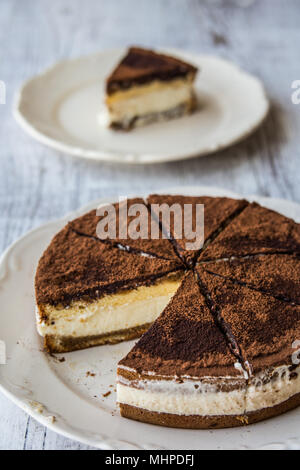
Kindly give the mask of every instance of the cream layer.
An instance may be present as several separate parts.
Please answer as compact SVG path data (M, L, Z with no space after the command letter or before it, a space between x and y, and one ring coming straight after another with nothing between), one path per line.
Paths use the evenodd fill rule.
M199 389L195 389L194 385L198 385L201 389L201 383L195 382L191 385L186 383L180 384L173 382L173 388L170 383L166 384L168 390L160 391L153 389L156 386L149 381L147 385L147 389L139 389L128 386L121 383L117 383L117 402L133 406L155 412L168 413L180 415L199 415L206 416L243 414L245 407L245 399L246 389L242 390L234 390L226 392L219 391L217 392L213 391L199 392Z
M174 381L153 380L134 382L134 387L122 377L118 377L119 382L117 386L117 402L156 412L162 412L180 415L218 416L223 415L239 415L272 407L284 402L293 396L300 392L300 366L291 373L288 366L282 366L273 371L273 379L267 383L263 383L263 373L252 379L252 384L243 388L239 387L235 390L227 391L216 390L212 385L208 386L201 381L185 381L181 383ZM224 381L233 381L237 378L224 377ZM206 380L211 379L206 376Z
M107 97L106 103L109 111L109 118L111 122L118 122L131 121L133 118L150 114L165 112L185 103L189 103L193 98L193 88L191 79L180 79L169 82L164 82L156 81L148 85L138 86L132 88L128 90L116 92L112 95Z
M289 366L282 366L275 369L273 375L274 378L268 383L264 384L264 380L263 374L257 375L249 386L248 386L246 402L246 411L249 412L278 405L300 392L300 366L291 372L289 370Z
M135 289L111 295L107 295L93 302L80 301L76 301L66 308L58 308L49 304L42 306L42 313L38 307L37 318L37 328L41 336L52 335L78 337L103 334L107 333L131 328L153 322L163 310L180 285L180 278L174 279L166 279L157 284L150 286L141 286ZM47 321L41 320L42 314L47 316Z

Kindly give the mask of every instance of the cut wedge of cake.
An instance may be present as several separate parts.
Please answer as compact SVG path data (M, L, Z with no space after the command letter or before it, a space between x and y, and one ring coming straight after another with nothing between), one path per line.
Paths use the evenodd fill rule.
M300 338L300 306L279 299L270 294L266 294L219 276L213 275L202 268L197 268L199 277L207 290L211 309L218 318L231 343L238 345L243 369L248 371L247 389L245 403L245 420L248 424L280 414L300 404L300 370L299 361L294 361L295 343Z
M152 216L144 200L140 198L131 198L109 206L106 205L101 208L101 215L95 209L74 220L70 224L73 230L80 234L98 239L126 251L179 262L178 258L171 243L163 234L156 220ZM99 230L101 222L106 227L112 223L112 227L115 227L115 232L112 237L108 237L107 233ZM137 228L139 232L139 238L133 238L130 234L131 228Z
M206 261L232 257L239 257L247 255L281 253L295 253L300 252L300 225L295 223L294 221L274 211L261 206L256 203L252 203L237 217L233 220L231 224L223 230L213 243L200 255L200 260Z
M197 72L197 68L179 59L152 51L136 47L132 47L107 79L106 92L106 104L109 115L109 123L112 128L128 130L133 127L143 125L151 122L179 117L193 111L196 102L193 87L193 83Z
M248 256L244 258L233 258L226 261L212 262L206 265L206 270L213 274L225 277L247 286L255 289L263 293L267 293L279 299L287 301L291 303L300 304L300 291L299 287L300 271L300 256L289 254L268 255Z
M106 343L112 343L136 337L142 334L161 312L179 286L183 267L174 261L163 260L123 251L92 238L80 236L67 225L53 240L40 260L36 275L36 291L38 330L45 340L45 345L49 352L65 352Z
M162 314L138 342L125 358L119 362L117 374L117 396L122 416L142 421L165 426L189 428L214 428L240 425L244 412L246 388L246 380L237 359L231 352L222 333L216 324L208 308L205 297L201 294L195 274L190 271L185 278L180 288Z

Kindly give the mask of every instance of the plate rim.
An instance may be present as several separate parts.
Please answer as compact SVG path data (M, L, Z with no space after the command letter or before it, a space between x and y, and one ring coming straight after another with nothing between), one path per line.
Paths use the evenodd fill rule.
M99 432L97 440L91 437L84 437L83 433L78 432L72 428L68 431L56 424L49 421L49 417L42 414L37 411L27 403L25 398L23 400L15 395L5 387L0 378L0 392L22 410L41 424L53 431L69 439L103 450L121 450L128 449L128 446L134 446L134 449L144 449L139 444L119 439L113 438ZM300 217L300 204L292 201L281 198L276 198L253 195L242 195L233 191L222 188L210 186L204 186L185 186L173 187L157 190L157 193L163 194L194 193L198 191L199 195L208 193L222 195L235 198L244 198L250 201L257 200L261 203L271 201L280 201L291 204L298 208ZM47 229L54 225L66 223L70 218L76 217L85 212L98 205L117 200L118 196L112 196L108 198L99 198L73 211L68 212L65 216L47 222L27 232L7 247L0 257L0 270L15 247L36 233ZM299 440L296 444L300 450L300 431L299 435L294 438ZM140 197L145 197L150 192L144 192L139 194ZM288 446L288 439L278 444ZM137 194L130 194L126 197L133 197ZM156 447L155 449L165 449L162 447ZM264 446L271 445L272 443L262 445ZM0 273L0 283L1 281L1 271ZM183 429L182 432L188 431Z
M136 160L130 157L130 153L126 156L115 151L91 150L85 149L81 147L65 143L48 136L38 129L30 119L21 110L24 94L26 98L26 88L30 86L34 81L39 80L46 76L65 64L69 64L77 62L81 60L91 60L102 55L120 54L126 51L126 47L115 48L106 49L90 54L83 55L60 60L47 67L41 72L24 81L15 95L13 101L12 113L16 121L27 134L40 143L63 154L78 158L83 158L89 160L107 162L114 164L135 165L141 165L156 164L195 158L202 157L224 150L240 142L248 137L258 129L266 118L270 110L270 103L262 80L253 74L245 70L237 64L220 56L211 54L199 54L191 51L178 48L154 48L159 52L175 55L183 59L197 62L202 59L213 59L230 67L238 73L252 79L256 84L261 93L261 102L264 103L264 109L259 118L250 125L244 132L227 142L218 142L214 145L202 149L201 151L197 150L186 153L181 153L174 156L170 154L166 155L138 152L143 156L143 160Z

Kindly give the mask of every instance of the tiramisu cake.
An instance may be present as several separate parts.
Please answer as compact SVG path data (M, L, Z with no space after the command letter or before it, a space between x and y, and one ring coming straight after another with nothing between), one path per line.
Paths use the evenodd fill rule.
M122 416L141 421L167 426L189 428L212 428L236 426L253 423L285 412L300 404L300 361L297 355L300 337L300 301L299 286L300 264L300 226L292 220L255 203L225 198L150 195L147 200L133 199L114 205L117 236L106 236L99 228L105 219L109 224L110 208L90 212L71 222L54 238L40 260L36 276L38 331L44 336L46 349L51 352L63 352L142 336L133 348L119 363L117 373L117 397ZM195 210L197 204L204 204L204 228L202 246L194 250L186 248L191 234L178 238L178 219L170 215L168 227L164 215L165 205L184 208L189 203ZM131 224L136 222L135 204L139 204L139 222L148 220L140 239L129 237ZM189 227L196 228L195 211L191 211ZM124 204L131 217L122 219ZM152 239L149 227L155 228L156 238Z
M116 67L108 78L106 85L106 105L109 117L109 124L111 128L128 130L134 127L160 120L164 120L182 116L192 112L196 102L193 87L193 83L197 72L197 68L177 58L136 47L131 47L126 55Z

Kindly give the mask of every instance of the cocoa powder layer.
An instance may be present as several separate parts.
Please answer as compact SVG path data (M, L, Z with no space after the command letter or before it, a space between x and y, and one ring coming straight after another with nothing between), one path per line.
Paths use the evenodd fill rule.
M135 47L131 47L128 51L125 57L121 60L107 80L106 89L107 93L111 94L121 89L127 89L134 86L148 83L154 80L166 81L170 81L177 78L183 78L190 74L196 75L197 68L181 60L162 54L157 53L153 51Z

